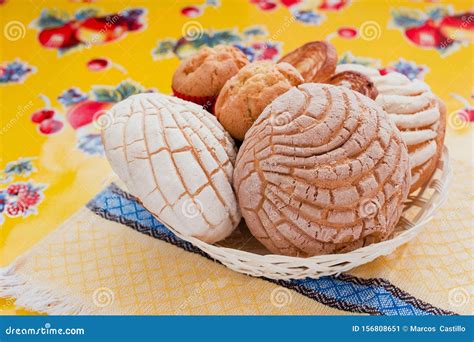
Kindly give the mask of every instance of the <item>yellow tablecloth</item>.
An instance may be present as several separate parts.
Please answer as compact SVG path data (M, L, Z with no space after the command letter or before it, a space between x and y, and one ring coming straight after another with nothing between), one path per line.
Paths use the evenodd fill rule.
M433 224L438 227L455 222L471 230L474 216L472 204L473 134L470 122L473 118L474 70L472 14L466 14L473 4L469 1L432 3L417 1L394 3L374 1L292 1L288 0L236 1L205 1L201 0L120 2L54 1L45 2L0 0L2 31L0 38L0 97L1 103L0 142L0 212L0 266L5 266L25 252L79 209L109 183L110 168L102 154L94 118L129 92L153 89L165 93L171 93L171 76L181 59L204 45L223 43L238 45L251 59L276 59L284 53L310 40L328 39L335 45L342 60L369 64L388 71L394 69L414 78L424 79L447 105L448 117L446 144L450 151L456 175L463 175L454 179L455 186L471 196L450 198L449 210L440 210ZM303 307L286 313L343 313L301 296L297 301ZM32 313L16 308L12 301L0 300L2 312L10 314ZM267 286L239 274L237 282L253 281L247 285L254 294ZM353 274L365 276L372 264L385 263L390 257L380 259L357 270ZM434 264L422 261L416 268L431 272ZM471 282L466 291L471 298L473 291ZM225 270L226 276L237 277L233 272ZM203 309L202 312L226 312ZM261 309L260 314L274 311ZM20 201L21 193L29 195ZM464 212L452 214L461 207ZM466 267L467 272L472 274L472 267ZM472 257L472 249L465 252Z

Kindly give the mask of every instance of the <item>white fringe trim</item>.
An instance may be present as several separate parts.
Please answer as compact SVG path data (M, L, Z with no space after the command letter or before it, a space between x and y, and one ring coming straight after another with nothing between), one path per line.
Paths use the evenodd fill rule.
M73 294L64 292L60 293L56 290L39 285L19 273L15 273L15 269L18 263L15 261L9 267L0 268L0 297L12 297L16 299L15 306L22 307L30 310L53 315L83 315L104 314L103 309L86 304Z

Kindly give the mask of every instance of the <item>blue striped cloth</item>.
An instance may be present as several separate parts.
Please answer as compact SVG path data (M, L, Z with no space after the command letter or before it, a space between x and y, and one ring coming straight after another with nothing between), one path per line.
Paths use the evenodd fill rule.
M365 279L346 274L331 276L315 279L307 278L302 280L278 281L268 280L293 290L314 300L331 307L356 313L363 313L375 315L398 315L402 316L413 315L453 315L454 313L437 307L418 299L382 278L375 278ZM116 185L111 184L86 205L88 209L105 219L121 223L140 232L173 244L190 252L201 254L204 257L209 257L199 249L191 244L177 237L161 223L132 196L120 189Z

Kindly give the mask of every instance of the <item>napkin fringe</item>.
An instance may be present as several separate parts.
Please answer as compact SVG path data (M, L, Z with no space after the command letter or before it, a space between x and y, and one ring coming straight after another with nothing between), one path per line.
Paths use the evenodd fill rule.
M99 308L95 308L84 304L71 293L62 293L57 289L46 288L32 282L31 280L15 271L17 263L15 262L9 266L0 269L0 297L7 298L12 298L16 299L15 304L18 307L22 307L27 309L52 315L76 315L99 314Z

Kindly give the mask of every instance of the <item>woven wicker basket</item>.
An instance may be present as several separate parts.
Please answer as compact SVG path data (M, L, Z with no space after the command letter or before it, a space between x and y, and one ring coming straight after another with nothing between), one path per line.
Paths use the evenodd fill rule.
M250 275L275 279L299 279L308 277L315 278L341 273L371 261L378 257L392 253L395 249L411 240L418 234L425 224L431 220L439 207L443 204L447 196L447 192L452 175L452 171L450 167L448 150L445 146L443 152L435 172L427 185L409 196L406 202L402 216L391 239L363 247L344 254L333 254L304 258L270 254L249 232L244 223L238 227L230 237L216 245L212 245L179 233L171 227L166 226L181 238L191 243L232 270Z

